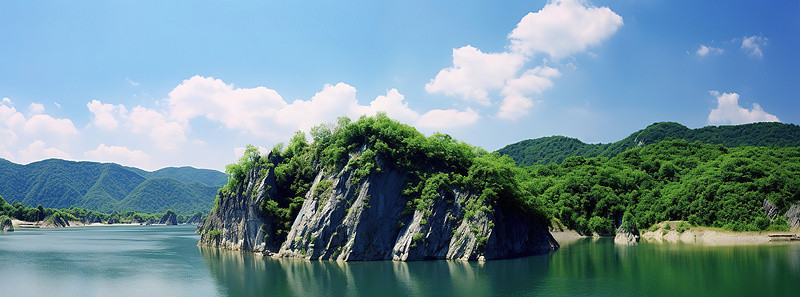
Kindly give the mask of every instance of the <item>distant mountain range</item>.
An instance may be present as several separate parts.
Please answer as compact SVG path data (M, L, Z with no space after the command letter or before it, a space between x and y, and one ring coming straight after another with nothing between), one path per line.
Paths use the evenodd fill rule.
M0 158L0 195L9 203L20 202L27 206L41 205L50 208L60 208L79 207L104 212L121 211L152 212L164 212L169 209L185 214L200 212L207 213L216 196L217 189L227 183L227 174L214 170L187 167L170 167L150 172L138 168L128 167L113 163L79 162L56 159L49 159L24 165L17 164Z
M711 126L695 129L690 129L678 123L672 122L658 122L638 131L619 141L605 144L588 144L576 139L563 136L553 136L526 140L505 146L496 152L512 157L518 166L527 166L536 164L559 163L569 156L598 157L612 157L630 148L655 143L668 138L681 139L718 144L728 147L747 146L776 146L781 147L800 146L800 126L792 124L774 123L756 123L739 125L719 126Z

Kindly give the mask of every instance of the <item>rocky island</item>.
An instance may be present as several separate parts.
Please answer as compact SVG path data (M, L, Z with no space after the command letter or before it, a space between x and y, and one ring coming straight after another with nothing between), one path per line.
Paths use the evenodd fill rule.
M343 118L336 127L320 126L311 130L313 142L308 144L303 133L298 133L285 149L277 148L264 157L251 145L239 162L228 166L227 170L231 175L229 183L221 189L212 211L200 230L200 245L257 252L276 257L354 261L369 260L402 260L454 259L471 260L509 258L546 253L559 247L548 231L547 220L538 202L523 191L515 174L517 169L509 158L485 152L441 134L426 137L412 128L379 115L352 122Z

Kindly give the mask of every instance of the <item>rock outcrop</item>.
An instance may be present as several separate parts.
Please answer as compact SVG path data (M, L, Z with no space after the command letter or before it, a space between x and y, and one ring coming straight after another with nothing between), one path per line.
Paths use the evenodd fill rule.
M775 219L778 215L778 208L768 199L764 199L763 206L764 210L771 222L775 220Z
M176 225L178 224L177 219L177 215L172 210L168 210L162 217L159 222L159 224L170 225Z
M623 222L616 230L616 235L614 240L615 244L622 245L637 245L640 238L640 234L638 229L635 224Z
M194 215L185 223L189 224L196 225L201 225L203 222L203 215L202 213L198 213Z
M356 179L355 171L347 168L332 174L320 168L284 240L276 240L279 236L272 236L276 225L270 216L259 213L259 204L274 197L276 188L273 170L269 168L263 177L259 177L260 167L253 168L232 195L222 195L201 229L201 245L260 252L278 257L352 261L375 260L399 260L403 261L437 259L485 260L516 257L546 253L558 248L558 244L547 229L547 224L517 206L496 204L482 210L467 212L467 204L476 200L478 195L456 189L442 190L429 208L421 210L408 206L409 197L401 195L408 177L406 173L377 159L381 170Z
M200 245L236 250L242 250L258 252L273 253L277 252L280 246L280 242L266 236L274 229L274 221L260 214L259 207L261 202L276 194L276 188L273 170L269 169L264 177L259 179L260 167L256 167L249 171L244 181L231 195L220 195L219 199L200 230L201 236Z
M800 231L800 204L796 204L790 206L785 215L787 222L789 226L789 230L792 232L796 232Z
M44 219L39 226L39 228L61 228L70 226L69 222L58 213L57 212L53 214Z
M101 221L97 214L93 212L88 212L84 218L84 223L87 224L100 223Z
M13 232L14 230L13 224L11 220L8 216L0 216L0 233Z

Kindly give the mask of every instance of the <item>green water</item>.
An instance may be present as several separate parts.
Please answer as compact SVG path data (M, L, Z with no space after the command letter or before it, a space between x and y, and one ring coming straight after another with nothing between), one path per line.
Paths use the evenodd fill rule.
M616 247L611 240L579 240L548 255L481 263L453 261L400 262L312 262L288 259L264 259L250 254L199 248L193 226L113 226L46 230L26 229L0 236L0 296L378 296L536 296L541 295L574 296L800 296L800 244L789 244L747 247L702 247L678 244L667 245L643 243L635 247Z

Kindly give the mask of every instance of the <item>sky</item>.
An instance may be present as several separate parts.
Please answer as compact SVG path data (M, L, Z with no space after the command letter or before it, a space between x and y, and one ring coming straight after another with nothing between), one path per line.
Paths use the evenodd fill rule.
M111 162L152 170L173 165L223 170L249 143L266 149L288 140L293 133L346 115L352 119L382 111L428 135L439 131L491 151L521 140L556 135L574 137L589 143L614 142L657 121L674 121L692 128L766 121L800 124L800 1L694 1L638 0L602 1L354 1L33 1L0 1L0 158L23 164L49 158Z

